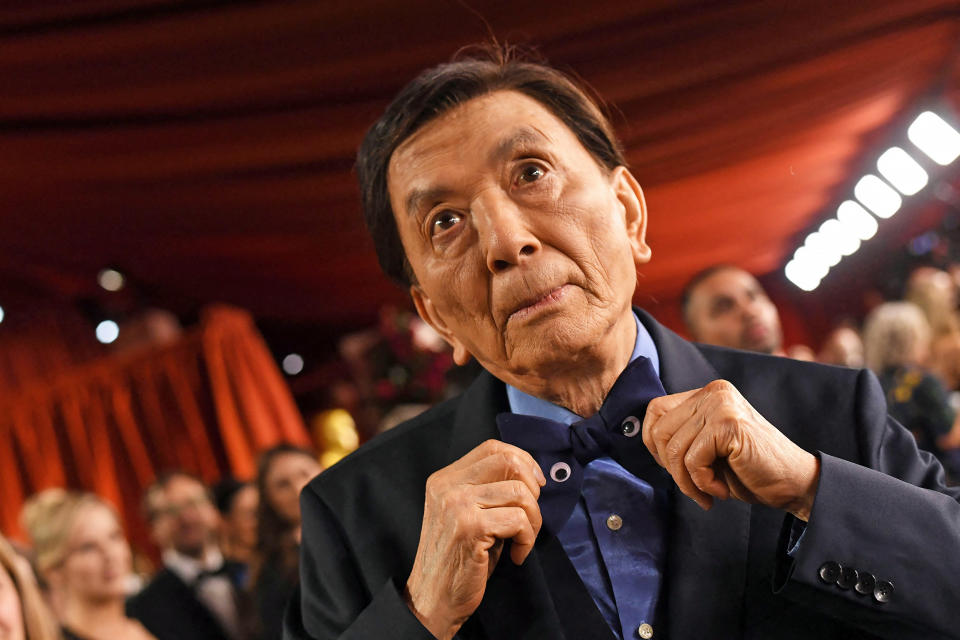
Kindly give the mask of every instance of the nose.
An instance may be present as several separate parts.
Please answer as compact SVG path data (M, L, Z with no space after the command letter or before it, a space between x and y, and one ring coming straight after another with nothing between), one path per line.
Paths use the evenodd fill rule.
M745 300L740 303L740 308L741 314L745 319L750 320L754 319L759 316L759 302L756 300Z
M473 214L481 246L484 250L487 267L494 274L499 273L521 264L539 252L543 246L531 226L529 215L519 207L506 193L498 189L492 189L481 194L473 204Z

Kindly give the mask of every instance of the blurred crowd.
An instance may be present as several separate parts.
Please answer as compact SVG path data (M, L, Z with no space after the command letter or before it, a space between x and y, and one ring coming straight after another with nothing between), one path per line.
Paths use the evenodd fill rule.
M16 640L104 640L120 638L132 640L271 640L281 638L283 610L298 581L300 527L299 491L323 469L314 452L285 443L261 452L255 479L225 478L212 487L182 469L163 472L143 494L143 513L161 560L152 571L137 565L115 507L92 493L53 488L38 493L25 503L21 516L30 544L18 549L0 537L0 637Z

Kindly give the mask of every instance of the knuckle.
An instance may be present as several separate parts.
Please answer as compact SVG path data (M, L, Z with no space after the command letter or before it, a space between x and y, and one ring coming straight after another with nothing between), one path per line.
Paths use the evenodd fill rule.
M495 439L487 439L477 447L486 452L494 453L501 450L504 444L503 442Z
M658 450L659 451L664 451L667 445L670 440L670 433L664 433L656 432L651 435L653 442Z
M437 498L440 491L439 491L442 484L442 481L439 475L442 472L438 471L432 474L427 478L425 486L425 492L428 498Z
M666 459L673 463L679 463L684 459L686 451L684 443L675 439L673 439L667 443L664 451Z
M728 381L723 379L719 379L710 382L705 388L709 391L719 393L728 393L735 390L735 387Z

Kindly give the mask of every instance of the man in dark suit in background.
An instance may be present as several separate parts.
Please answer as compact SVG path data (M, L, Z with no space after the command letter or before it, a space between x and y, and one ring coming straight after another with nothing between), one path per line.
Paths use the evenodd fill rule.
M403 89L365 139L357 162L365 213L384 271L408 286L419 314L451 345L458 364L475 358L486 370L465 393L388 432L320 476L303 491L302 594L288 608L287 638L571 638L834 638L951 636L960 630L953 589L960 571L960 506L935 460L918 452L909 433L887 418L882 395L872 374L687 343L631 304L639 268L651 259L644 197L601 110L572 82L555 69L494 57L464 60L427 70Z
M249 630L249 609L244 609L239 582L245 569L242 564L225 561L217 543L219 517L206 486L197 478L185 472L175 471L161 475L145 492L144 507L154 540L161 549L164 568L157 573L146 587L128 603L128 613L139 620L159 640L246 640L253 637Z
M682 311L686 327L695 341L713 345L784 356L782 345L783 337L778 310L758 281L747 271L731 265L714 265L695 274L685 287L682 298Z

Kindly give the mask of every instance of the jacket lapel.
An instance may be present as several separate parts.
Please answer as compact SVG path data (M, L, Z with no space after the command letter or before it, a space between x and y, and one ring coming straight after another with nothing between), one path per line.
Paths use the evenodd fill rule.
M488 582L483 600L471 619L482 628L482 637L533 640L543 638L566 638L570 640L612 638L609 628L558 540L542 531L535 547L522 566L517 566L509 559L509 546L504 548L497 566ZM487 439L500 438L495 419L497 414L509 410L504 385L487 372L483 372L465 393L457 413L451 437L448 458L452 460L458 459ZM468 627L474 626L469 624L464 626L464 636L470 637Z
M667 623L670 638L719 637L740 637L742 603L746 580L750 523L750 506L737 500L715 501L712 508L705 512L674 487L671 533L666 572L667 578L666 591ZM653 338L660 358L661 379L668 394L699 388L720 376L693 345L657 323L646 313L637 309L638 316Z

